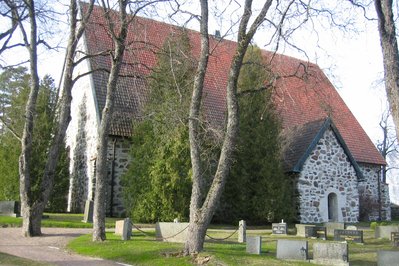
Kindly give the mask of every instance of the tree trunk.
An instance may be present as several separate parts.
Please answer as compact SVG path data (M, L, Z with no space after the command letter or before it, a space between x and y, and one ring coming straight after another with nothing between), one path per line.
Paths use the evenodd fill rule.
M380 41L382 50L383 58L385 85L386 92L392 116L395 126L397 137L399 141L399 55L396 34L395 22L393 17L392 0L375 0L375 6L378 17Z
M24 225L26 220L26 226L30 228L28 234L23 227L24 235L30 236L41 235L41 221L45 207L47 203L54 184L54 177L59 157L61 147L64 143L65 134L70 121L72 94L71 95L72 89L74 83L73 79L74 63L74 59L78 43L83 34L85 27L85 23L83 22L77 29L77 19L78 9L76 0L71 0L70 5L70 32L68 41L64 73L62 96L60 100L57 119L57 124L54 131L54 136L48 153L47 160L41 184L41 189L35 202L31 202L32 199L25 200L25 203L20 204L26 206L20 210L23 210L29 204L29 211L27 211L23 214L24 220ZM83 21L86 21L89 17L95 0L90 1L90 7ZM37 73L37 69L33 71Z
M202 94L209 50L208 31L208 8L207 1L201 0L201 55L194 85L192 101L190 108L190 121L189 126L191 157L193 172L193 185L190 208L190 221L184 253L187 255L202 251L207 229L214 214L224 188L225 184L233 159L233 154L235 147L238 133L239 119L237 93L237 83L244 56L249 44L253 37L257 29L263 21L271 5L272 0L267 0L253 23L247 31L247 27L252 13L251 9L252 1L248 0L245 3L244 12L239 27L237 46L230 68L227 87L227 121L226 130L217 168L210 188L203 203L201 200L204 194L202 186L203 172L202 174L198 131L199 121L199 113L201 102L201 97L196 94Z
M21 154L19 160L20 188L21 211L21 215L23 219L22 230L22 234L27 237L41 235L40 226L35 225L36 220L32 216L34 212L32 205L31 177L30 173L31 167L31 161L30 159L32 151L32 138L34 123L34 119L36 111L36 105L39 89L39 81L37 63L37 30L35 8L34 0L26 1L29 14L30 26L30 41L26 35L24 35L24 41L29 52L30 62L31 86L28 100L25 111L25 123L21 140ZM23 28L21 20L20 23L20 27Z
M93 220L93 232L92 241L102 241L106 239L105 228L106 202L105 195L106 195L107 175L108 171L107 164L108 138L108 134L111 122L114 103L114 98L125 48L125 44L128 28L128 22L126 18L126 8L128 1L119 1L119 8L121 24L120 31L118 35L113 30L110 25L110 33L113 38L115 49L113 54L112 52L112 64L110 73L108 78L106 100L102 115L98 138L97 153L96 182L94 199ZM107 12L104 13L108 20L112 19L108 17ZM104 9L106 5L103 3Z

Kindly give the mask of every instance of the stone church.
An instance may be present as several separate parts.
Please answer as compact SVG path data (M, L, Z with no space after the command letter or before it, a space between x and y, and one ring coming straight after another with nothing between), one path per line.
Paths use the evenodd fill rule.
M349 222L356 222L360 219L374 220L381 216L385 220L390 220L390 205L388 185L380 182L381 170L386 163L370 139L323 72L317 65L294 58L262 50L265 61L269 63L275 78L273 85L273 100L282 122L284 139L282 160L288 178L295 180L295 192L298 208L298 220L302 223L318 223L330 221ZM106 21L101 9L95 7L81 45L86 54L101 54L84 61L79 67L77 75L90 71L90 75L85 76L79 80L73 90L72 119L67 132L67 144L69 148L71 161L70 170L71 174L68 207L70 211L79 212L83 211L85 201L93 199L95 180L97 134L105 101L106 85L111 64L108 52L112 47L112 41L106 30ZM117 216L124 215L120 177L127 169L129 162L129 137L133 135L132 122L140 117L148 95L146 79L156 63L156 51L160 49L167 37L182 32L181 28L151 19L136 17L130 26L129 45L124 56L124 63L115 98L115 106L109 137L109 178L107 194L107 207L108 215ZM223 125L225 118L225 91L229 66L236 46L235 42L211 36L210 41L211 51L204 89L204 113L211 126ZM200 49L200 36L197 31L185 30L189 37L194 57L198 57Z

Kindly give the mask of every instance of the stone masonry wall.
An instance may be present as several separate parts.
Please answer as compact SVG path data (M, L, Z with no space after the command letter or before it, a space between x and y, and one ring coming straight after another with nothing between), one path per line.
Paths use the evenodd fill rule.
M391 216L389 194L389 189L387 184L380 183L380 196L378 190L378 182L381 177L380 173L381 169L379 165L365 164L359 164L362 171L364 177L364 181L360 182L359 181L360 212L360 216L361 220L371 221L379 219L379 195L381 198L381 220L391 220Z
M113 137L109 139L108 148L108 175L107 202L107 213L119 217L124 217L126 213L123 203L122 186L121 177L127 170L129 163L130 163L129 154L131 143L129 140L117 137ZM115 157L114 154L114 146L115 148ZM113 207L111 211L111 203ZM111 193L112 195L112 201L111 198Z
M337 140L333 131L329 128L325 133L307 159L304 164L301 172L298 176L297 183L299 219L301 223L317 223L328 222L328 194L335 193L337 197L338 217L338 222L357 222L359 215L359 197L357 185L357 178L355 170L347 156Z

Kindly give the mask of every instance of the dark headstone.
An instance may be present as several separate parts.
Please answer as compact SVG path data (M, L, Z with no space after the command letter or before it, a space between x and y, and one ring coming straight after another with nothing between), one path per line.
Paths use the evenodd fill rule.
M6 216L19 217L20 215L20 205L18 201L0 201L0 215Z
M306 226L305 229L305 237L308 238L314 238L326 240L327 238L327 232L326 227L322 226Z
M348 241L356 243L363 243L363 231L361 230L349 230L339 229L335 229L334 232L334 240L337 241Z
M272 234L285 234L286 236L287 232L287 224L285 223L273 223L272 226Z

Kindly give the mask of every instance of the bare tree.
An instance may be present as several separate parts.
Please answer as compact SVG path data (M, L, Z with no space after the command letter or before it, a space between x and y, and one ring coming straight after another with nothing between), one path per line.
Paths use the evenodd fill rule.
M69 28L70 32L66 54L63 84L62 95L58 104L56 117L57 121L56 125L53 130L53 137L49 149L44 173L41 179L39 194L33 196L31 169L32 137L35 120L36 109L36 105L39 89L38 62L38 45L42 44L49 47L47 43L38 33L38 21L43 13L42 6L39 6L34 0L18 1L6 0L1 7L2 17L8 17L11 21L11 27L1 35L2 43L1 52L20 46L26 47L29 54L29 65L31 80L29 97L26 105L25 116L25 123L21 140L22 147L19 162L20 184L21 212L23 219L22 234L29 237L34 236L41 235L41 221L43 212L48 200L53 187L55 171L68 124L70 120L71 91L75 80L72 78L75 65L74 59L78 43L84 31L86 22L89 15L85 16L79 26L77 18L78 9L76 0L71 0L70 5ZM13 35L18 28L22 36L22 42L11 42ZM95 1L91 0L91 7Z
M94 0L91 0L88 11L83 17L81 22L78 26L78 6L76 0L70 0L70 18L69 35L66 53L64 70L63 74L62 95L58 102L57 123L53 131L53 138L49 150L46 164L42 180L40 193L36 201L31 203L32 212L28 215L24 216L24 224L23 231L24 235L41 235L41 221L43 212L48 200L54 184L54 179L55 171L58 161L61 149L64 144L64 140L67 128L71 119L70 115L71 111L72 91L73 86L76 81L73 77L74 69L76 65L74 60L77 49L78 43L84 32L86 24L94 4ZM25 221L29 221L29 223L25 225Z
M224 137L216 172L208 192L204 191L203 169L201 163L201 148L199 144L200 112L205 75L207 68L209 53L208 20L208 0L201 0L201 17L200 21L201 47L201 52L198 66L195 78L189 117L189 132L191 156L193 175L192 174L193 183L190 207L190 220L184 253L187 255L202 251L207 228L212 218L224 187L233 159L233 152L235 148L238 131L238 116L237 83L238 77L247 48L258 28L264 21L267 13L273 1L269 0L265 1L261 10L250 26L249 21L252 16L252 0L245 0L244 10L239 27L237 42L237 47L229 71L227 89L227 123Z
M381 115L381 119L379 123L382 133L382 139L377 142L377 147L384 159L388 159L392 162L396 160L398 155L399 149L398 141L394 133L394 128L392 128L392 125L389 120L390 116L390 112L386 111ZM389 166L384 165L382 171L382 175L381 182L386 183L387 172L392 169L397 168L393 165Z
M386 92L392 117L395 125L397 138L399 139L399 57L398 46L396 36L396 29L393 11L393 0L375 0L374 3L377 14L379 26L378 28L379 32L383 58L385 85Z
M108 22L109 31L115 48L111 55L111 60L112 64L108 79L105 105L102 111L102 117L99 130L99 140L97 146L97 157L96 180L93 220L93 241L102 241L106 239L105 230L105 202L107 171L107 158L108 134L111 123L112 113L114 105L114 100L115 92L120 71L122 65L123 55L126 47L125 44L128 31L129 22L127 16L127 11L126 11L129 1L125 0L119 0L118 3L119 26L115 27L114 18L111 18L110 13L111 9L108 3L103 0L102 5L104 11L104 15Z

